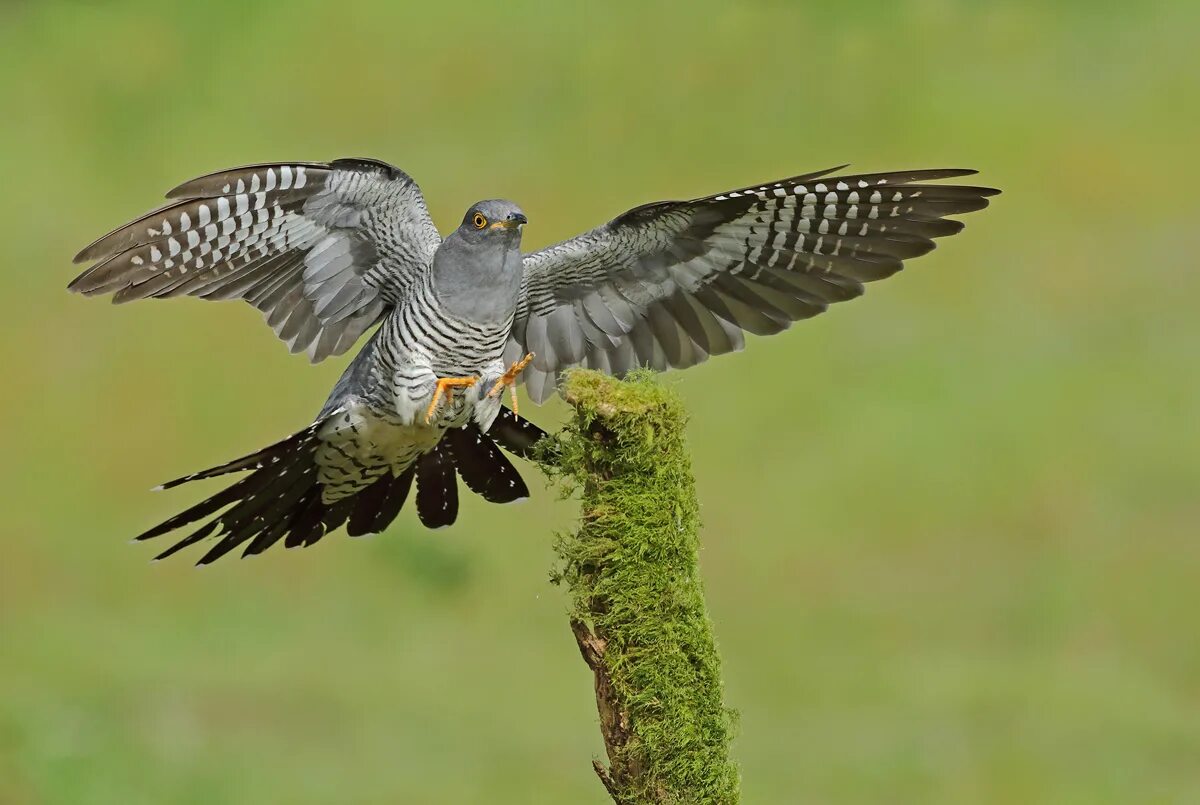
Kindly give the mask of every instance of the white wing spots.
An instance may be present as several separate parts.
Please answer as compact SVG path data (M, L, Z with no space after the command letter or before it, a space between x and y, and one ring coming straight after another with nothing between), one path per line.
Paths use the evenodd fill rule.
M247 212L249 208L249 199L247 195L243 194L239 194L235 196L236 214L240 216Z
M846 218L851 219L856 219L858 216L858 208L857 204L852 204L848 209L846 214Z
M809 193L805 185L796 185L793 191L795 195L803 195Z
M236 188L235 192L239 194L245 193L246 187L245 183L244 178L239 178L236 184Z
M141 266L145 263L142 257L135 255L131 257L131 263L136 266Z
M207 224L204 228L204 236L206 241L211 241L216 239L219 234L219 230L215 224Z
M847 221L843 221L840 225L838 229L838 235L844 236L848 234L849 223Z
M194 230L187 230L187 244L189 249L195 248L200 242L199 234Z
M827 218L823 218L818 226L818 233L822 234L827 234L829 230L829 221Z
M222 188L222 192L223 194L227 194L231 192L231 185L229 184L225 184Z
M226 197L219 197L217 200L217 206L218 212L217 221L225 221L229 216L230 212L229 201Z
M819 236L815 242L813 249L814 253L820 254L822 245L824 240L824 236Z
M171 237L167 240L169 255L173 257L180 253L181 249L179 242L173 237Z
M836 186L836 189L840 191L844 191L849 189L849 185L843 181L839 181Z
M824 183L817 183L813 189L818 193L825 193L828 188Z
M279 186L280 190L287 190L291 188L293 179L292 166L284 165L280 167L280 172L281 176Z
M150 252L151 262L156 263L163 258L162 252L155 246L151 246Z
M266 180L264 190L269 192L276 187L276 176L274 168L267 168L266 173Z
M182 211L180 217L180 222L179 226L181 232L189 230L191 226L191 222L190 217L186 211Z
M824 209L823 217L827 218L835 218L837 210L835 204L829 203Z
M815 205L811 204L807 204L801 207L800 214L800 218L813 218L816 216L815 209Z
M198 227L207 227L211 220L211 215L210 210L207 204L201 204L198 208Z
M251 175L250 192L258 192L260 188L261 181L257 171Z
M170 221L166 219L162 220L161 233L163 235L169 235L173 233L173 230Z
M783 197L788 195L787 190L781 187L778 187L773 190L773 195L776 197Z
M857 185L861 188L865 188L869 186L868 182L864 180L860 180Z
M869 202L872 204L880 204L882 201L882 194L878 191L874 191L869 198Z
M832 205L837 203L838 197L836 193L831 191L826 194L825 199L825 204Z
M877 206L872 206L869 211L867 217L870 219L878 219L879 209Z
M863 223L859 232L859 236L866 236L868 232L869 228L869 224Z
M815 193L807 193L803 199L803 204L808 205L815 205L818 199Z
M173 268L175 264L175 261L171 259L167 259L164 263L164 267L167 269Z
M302 166L298 166L296 170L296 179L294 185L294 189L300 189L304 187L306 183L306 169Z
M852 205L859 203L859 193L856 191L852 191L847 197L847 202Z
M161 235L161 230L152 227L148 227L147 232L149 237L157 237Z
M892 196L892 201L897 202L903 200L904 196L902 192L898 191Z

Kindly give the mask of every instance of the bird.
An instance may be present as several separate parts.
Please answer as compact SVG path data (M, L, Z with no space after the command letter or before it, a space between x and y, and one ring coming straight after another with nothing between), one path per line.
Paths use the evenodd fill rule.
M931 169L843 175L846 165L688 200L645 203L573 238L533 252L520 251L526 214L515 202L494 198L471 205L455 230L442 238L417 183L401 169L375 159L347 158L324 162L263 163L223 170L185 182L167 193L169 203L99 238L79 252L74 262L90 264L67 288L85 296L110 294L114 302L187 296L210 300L243 299L259 310L280 340L315 363L344 353L367 336L314 419L301 430L256 452L163 484L161 488L238 472L240 480L136 537L140 541L195 528L156 556L156 560L208 540L198 564L207 564L237 549L251 557L282 541L286 547L310 546L342 526L350 536L382 532L400 514L414 485L418 520L430 529L452 525L458 514L458 479L489 502L506 503L529 497L529 489L504 452L527 458L546 433L518 413L517 386L536 404L551 398L565 369L578 365L620 377L641 366L654 370L691 367L713 356L743 350L746 334L772 335L863 293L864 284L889 277L965 225L953 216L986 208L996 188L939 183L976 174L970 169Z

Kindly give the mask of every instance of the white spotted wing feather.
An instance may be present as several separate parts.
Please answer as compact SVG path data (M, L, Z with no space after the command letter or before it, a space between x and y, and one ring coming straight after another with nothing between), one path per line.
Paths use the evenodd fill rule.
M69 286L84 295L112 294L115 302L186 295L213 300L242 298L263 312L269 325L293 352L306 352L314 362L344 352L393 304L404 297L414 277L427 266L440 241L416 182L395 167L369 160L338 160L331 163L278 163L254 165L215 173L182 184L167 195L177 200L99 239L76 255L76 262L96 261Z
M536 357L523 376L531 397L540 402L554 393L560 372L571 365L583 365L620 376L639 365L658 370L686 367L744 346L743 331L766 336L824 311L829 304L861 295L864 283L886 278L901 269L903 261L934 249L934 239L959 232L964 225L945 216L980 210L997 191L990 188L927 183L975 173L969 170L943 169L828 177L824 171L692 200L644 205L578 237L526 256L522 296L505 358L514 359L530 350Z

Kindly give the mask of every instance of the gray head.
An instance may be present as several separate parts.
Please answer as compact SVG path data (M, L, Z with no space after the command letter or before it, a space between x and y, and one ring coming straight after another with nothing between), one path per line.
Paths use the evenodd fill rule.
M440 302L456 315L480 323L506 320L515 308L520 286L522 263L520 250L521 228L528 220L519 207L512 201L493 199L478 202L468 209L459 227L446 238L438 249L433 262L434 287Z
M519 243L522 225L528 222L520 207L510 201L499 199L479 201L468 209L457 232L469 244L500 243L508 244L512 242Z

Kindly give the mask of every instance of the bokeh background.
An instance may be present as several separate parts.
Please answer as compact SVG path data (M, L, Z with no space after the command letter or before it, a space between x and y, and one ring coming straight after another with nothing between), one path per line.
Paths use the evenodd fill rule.
M444 230L478 197L511 196L529 212L528 247L559 240L646 200L697 195L849 161L862 170L968 165L1005 192L961 234L860 300L699 368L664 377L686 398L703 512L703 569L733 706L747 803L1200 803L1200 412L1198 6L1194 3L722 2L584 4L331 2L252 3L8 2L0 5L0 295L3 299L0 615L0 801L11 803L606 802L588 762L601 751L590 681L565 622L563 592L548 584L552 531L570 526L575 508L541 489L526 507L492 507L470 499L453 530L425 533L408 511L387 534L194 570L186 558L149 566L155 546L127 546L127 538L199 498L204 488L150 495L154 483L253 450L309 421L346 359L315 367L285 353L249 306L181 300L116 307L66 294L76 248L150 207L176 182L213 169L262 160L378 156L418 177ZM563 421L555 403L533 414L545 427Z

